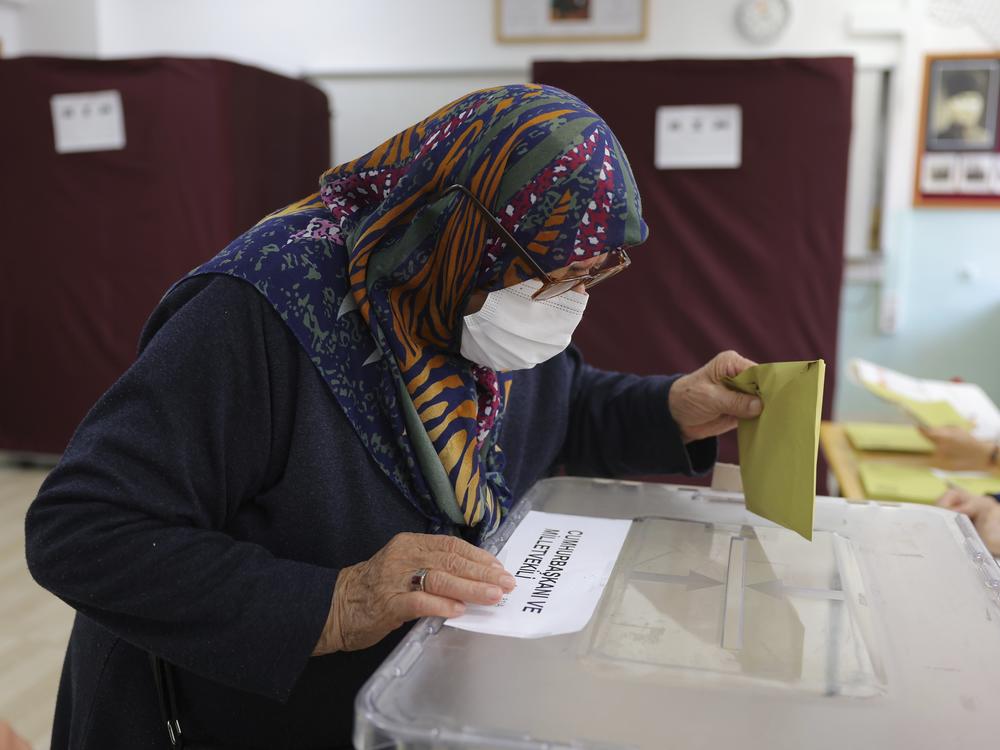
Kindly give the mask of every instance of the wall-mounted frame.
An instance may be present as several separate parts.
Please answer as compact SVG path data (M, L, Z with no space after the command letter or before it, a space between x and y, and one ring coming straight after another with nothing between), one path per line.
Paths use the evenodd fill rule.
M971 54L933 55L926 56L922 107L914 186L914 205L921 206L1000 208L1000 74L1000 52Z
M646 37L647 30L648 0L495 0L495 27L497 40L502 43L577 42L640 40Z

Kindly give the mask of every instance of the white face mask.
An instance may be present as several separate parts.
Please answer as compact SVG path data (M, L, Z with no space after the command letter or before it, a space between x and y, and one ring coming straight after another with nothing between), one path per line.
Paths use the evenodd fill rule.
M541 287L542 281L532 279L519 284L489 293L481 310L464 317L461 341L461 355L474 363L496 370L513 370L528 369L557 355L569 345L572 334L581 320L588 301L588 295L571 290L554 298L537 301L531 295Z

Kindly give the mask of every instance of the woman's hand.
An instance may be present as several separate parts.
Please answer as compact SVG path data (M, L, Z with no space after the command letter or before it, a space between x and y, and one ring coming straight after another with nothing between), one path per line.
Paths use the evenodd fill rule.
M935 444L936 457L949 468L957 470L974 470L992 467L996 444L978 440L967 431L958 427L925 428L921 427L920 431Z
M369 560L343 569L338 576L328 619L313 655L362 649L373 645L408 621L426 616L455 617L464 613L466 603L489 605L498 603L505 592L512 591L516 582L493 555L456 537L440 535L403 533L396 536ZM423 591L411 590L411 578L422 569L427 569Z
M669 409L680 429L684 441L688 442L718 435L734 428L739 420L760 416L762 405L759 398L732 390L721 384L724 377L733 377L756 363L732 351L726 351L717 355L699 370L679 378L672 386L669 393Z
M0 750L32 750L27 741L20 737L6 721L0 720Z
M991 554L1000 555L1000 503L993 497L974 494L959 488L952 488L939 499L937 504L941 506L969 516L981 538Z

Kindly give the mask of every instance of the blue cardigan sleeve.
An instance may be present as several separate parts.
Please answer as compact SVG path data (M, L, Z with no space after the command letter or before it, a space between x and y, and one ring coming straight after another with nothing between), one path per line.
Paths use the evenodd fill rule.
M241 502L254 496L276 466L271 443L281 428L272 414L272 370L276 347L288 346L280 322L263 315L262 298L248 284L216 280L187 281L168 297L147 325L146 342L136 362L96 404L78 428L61 461L45 481L26 518L26 551L30 572L41 585L114 634L185 669L229 686L285 700L305 667L325 623L338 571L278 557L259 545L234 539L222 530Z
M560 459L568 473L612 477L639 475L683 473L689 475L702 475L712 469L717 457L717 440L713 438L685 443L668 407L669 390L680 376L640 376L600 370L585 363L575 346L566 351L573 371L568 430Z

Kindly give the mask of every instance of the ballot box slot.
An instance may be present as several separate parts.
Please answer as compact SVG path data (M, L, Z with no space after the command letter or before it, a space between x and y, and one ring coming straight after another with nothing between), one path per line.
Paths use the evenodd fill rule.
M746 562L746 540L742 537L733 537L730 542L729 558L724 599L724 610L722 628L722 648L729 650L738 650L743 647L744 605L744 585Z
M692 495L692 499L713 503L727 503L744 504L744 499L743 494L738 492L716 491L695 491Z

